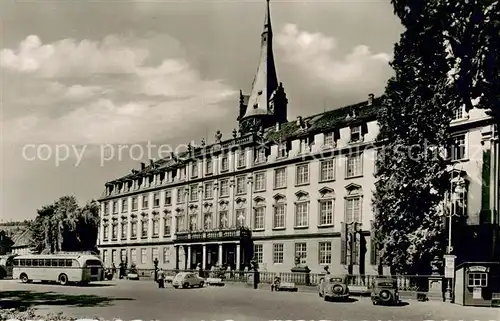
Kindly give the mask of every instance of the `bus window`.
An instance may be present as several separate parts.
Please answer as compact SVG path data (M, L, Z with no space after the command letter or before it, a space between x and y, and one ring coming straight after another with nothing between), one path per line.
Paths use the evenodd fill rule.
M44 264L44 260L43 259L39 259L39 264L38 262L39 266L42 266L43 268Z
M65 259L65 266L67 267L71 267L72 265L72 260L70 259Z
M65 265L65 260L63 259L59 259L58 262L58 266L60 267L64 267Z
M75 267L80 267L80 266L79 262L75 259L72 259L74 260L70 260L72 261L72 265L70 266Z
M51 266L53 267L57 267L58 265L58 260L56 259L51 259Z
M31 259L27 259L25 260L26 266L31 266L32 264L31 265L32 261Z
M45 259L44 262L44 266L49 267L51 266L51 260L49 259Z
M33 259L32 261L32 265L34 266L38 266L38 260L37 259Z
M13 263L14 266L19 266L19 260L14 260Z
M86 267L87 266L102 266L100 261L98 260L94 260L90 259L85 262Z
M19 266L26 266L26 261L25 263L26 260L24 259L20 259L19 262Z

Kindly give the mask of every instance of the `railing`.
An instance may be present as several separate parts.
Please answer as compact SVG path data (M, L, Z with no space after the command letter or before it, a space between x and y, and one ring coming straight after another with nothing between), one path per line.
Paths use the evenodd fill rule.
M240 238L240 230L236 228L229 228L227 229L221 229L201 231L178 231L175 233L176 237L176 240L194 240L198 241L203 240L232 240Z

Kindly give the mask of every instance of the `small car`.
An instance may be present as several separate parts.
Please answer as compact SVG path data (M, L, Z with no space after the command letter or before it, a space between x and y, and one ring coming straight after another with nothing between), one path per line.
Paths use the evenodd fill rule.
M181 288L203 287L205 283L205 280L197 275L197 274L189 272L179 272L174 278L172 282L173 287L176 288L183 287Z
M139 280L139 278L138 271L134 269L131 269L128 273L126 277L127 277L128 280Z
M386 278L380 277L374 279L372 284L371 295L371 299L374 306L379 304L386 305L397 304L400 302L397 283L397 280L393 278Z
M349 296L349 289L347 285L347 276L334 276L326 275L320 279L319 286L318 285L319 296L324 298L325 301L336 299L347 299Z

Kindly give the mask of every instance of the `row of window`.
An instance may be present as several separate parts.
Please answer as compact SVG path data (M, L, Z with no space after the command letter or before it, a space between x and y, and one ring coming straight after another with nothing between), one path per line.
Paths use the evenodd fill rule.
M324 241L318 243L318 263L321 265L325 265L332 264L332 242ZM285 244L281 243L273 243L272 254L272 264L280 264L284 263ZM307 264L307 243L301 243L294 243L295 251L294 259L299 258L301 264ZM256 262L262 264L264 255L263 244L254 244L254 255Z
M318 226L333 226L334 221L335 203L335 198L319 199L318 216ZM362 200L361 195L351 195L345 201L345 223L361 222L362 206ZM294 204L295 208L294 219L294 228L305 228L309 227L309 221L310 203L307 201L299 201ZM202 229L207 230L228 228L228 210L219 211L218 221L214 222L213 213L209 212L203 213L203 224ZM282 200L277 200L272 207L272 229L286 229L286 203ZM255 230L265 230L266 212L267 207L264 205L258 205L253 208L253 214L251 223L251 227ZM141 228L140 233L140 238L147 238L148 234L149 220L141 220L140 222L134 221L131 222L131 238L137 238L138 222ZM243 208L235 209L236 227L246 226L247 209ZM187 230L194 231L199 230L199 213L189 214ZM186 229L184 211L181 211L176 218L176 231L182 231ZM172 227L172 219L171 215L166 215L163 220L164 224L164 236L170 236ZM152 223L152 237L158 237L160 233L159 228L160 218L153 218ZM123 221L120 223L121 229L121 239L127 239L128 222ZM115 241L118 237L118 223L111 224L112 238ZM103 227L103 237L105 241L109 239L109 225L105 224Z
M19 259L13 261L13 265L15 266L32 267L69 267L78 266L78 262L76 260L68 259Z
M187 193L191 202L198 201L200 192L202 192L204 199L213 199L215 187L214 182L205 182L201 191L198 184L192 184L188 188L182 187L177 187L177 204L185 203ZM346 178L358 177L362 175L362 154L356 154L348 157L346 161ZM335 179L335 158L323 160L319 163L320 169L319 182L327 182ZM310 184L310 175L309 164L300 164L296 166L295 179L295 186ZM287 188L287 167L274 168L273 189ZM253 176L254 192L262 192L266 191L266 171L255 172ZM236 176L235 183L235 191L236 195L242 195L247 193L248 180L246 175ZM219 191L219 197L228 197L230 193L230 184L229 179L223 179L218 182L217 187ZM172 205L172 197L171 190L165 190L164 206ZM153 207L160 207L160 193L153 193ZM142 208L145 209L149 208L149 195L142 195ZM128 212L128 199L121 199L121 212ZM138 210L138 197L132 197L132 211ZM118 201L112 201L112 213L118 213ZM108 203L104 202L104 213L108 215L109 211Z
M151 256L148 257L147 248L141 248L139 253L140 255L139 262L137 256L137 249L135 248L130 249L129 252L130 256L127 256L127 249L121 249L119 253L116 249L111 250L111 263L108 257L109 250L103 250L102 255L102 259L105 266L113 264L117 265L122 262L126 262L138 264L138 263L143 264L153 263L157 259L161 262L166 264L170 262L170 247L166 246L161 248L162 253L162 257L160 261L159 252L160 249L156 247L152 248L151 252ZM118 253L121 255L118 258Z

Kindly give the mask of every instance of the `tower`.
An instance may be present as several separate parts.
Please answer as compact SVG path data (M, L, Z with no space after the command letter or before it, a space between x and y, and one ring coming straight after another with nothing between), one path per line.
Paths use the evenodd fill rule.
M258 68L252 86L250 95L244 95L240 90L240 103L238 120L240 124L240 129L243 133L256 130L262 127L265 128L272 126L277 122L282 123L287 121L287 105L288 101L282 84L278 82L273 52L273 35L271 23L269 0L266 0L266 11L264 25L264 29L261 35L261 50Z

